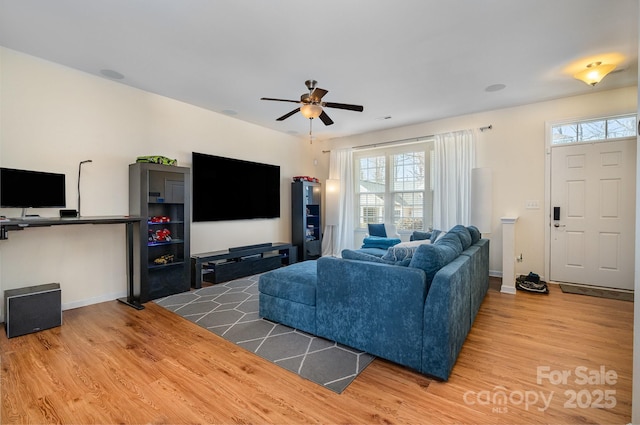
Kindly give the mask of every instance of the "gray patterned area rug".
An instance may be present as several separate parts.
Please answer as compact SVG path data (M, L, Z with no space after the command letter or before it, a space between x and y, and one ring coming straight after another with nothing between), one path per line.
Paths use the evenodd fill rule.
M249 277L207 287L186 293L176 294L153 302L244 348L302 377L340 394L373 360L374 356L259 317L258 308L259 301L258 284L259 275Z

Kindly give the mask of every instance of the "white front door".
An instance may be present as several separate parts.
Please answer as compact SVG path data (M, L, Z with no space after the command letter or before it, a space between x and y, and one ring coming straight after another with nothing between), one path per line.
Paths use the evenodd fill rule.
M635 201L635 181L636 139L628 139L587 144L556 146L551 149L551 211L550 280L558 282L566 282L632 290L634 286Z

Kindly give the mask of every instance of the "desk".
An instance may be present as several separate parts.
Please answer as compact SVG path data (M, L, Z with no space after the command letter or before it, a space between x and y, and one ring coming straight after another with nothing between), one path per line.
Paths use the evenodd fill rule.
M135 297L134 292L134 224L140 224L142 217L136 216L88 216L86 217L46 217L14 218L0 222L0 240L8 240L8 231L14 231L23 230L31 228L67 225L90 224L125 224L126 226L127 278L128 289L126 298L117 299L120 302L140 310L144 308Z
M280 256L277 267L281 266L282 263L291 264L297 262L297 247L287 243L277 242L234 248L218 251L196 254L191 254L191 263L192 271L191 276L193 288L202 288L202 275L204 263L209 263L222 262L218 265L221 267L233 268L233 271L228 274L229 279L246 276L272 269L274 265L265 261L264 254L277 250Z

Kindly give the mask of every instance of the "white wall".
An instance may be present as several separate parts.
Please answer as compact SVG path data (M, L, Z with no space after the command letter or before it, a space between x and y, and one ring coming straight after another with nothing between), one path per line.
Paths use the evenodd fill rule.
M293 175L314 175L312 147L301 139L243 122L237 119L136 89L0 47L0 166L64 173L67 178L67 208L77 208L77 176L79 160L93 159L82 168L82 215L124 215L128 213L128 165L141 155L162 155L178 159L178 165L190 166L192 151L280 165L282 178L281 219L193 224L191 250L197 252L216 250L239 245L290 240L290 182ZM31 229L9 233L9 240L0 241L0 290L53 282L61 283L63 308L70 308L116 298L126 294L124 225L80 225ZM58 209L31 211L49 217L58 215ZM2 209L0 215L17 216L21 212L16 209Z
M516 254L523 254L523 262L516 264L516 274L525 274L532 271L544 276L545 228L545 215L549 214L545 206L545 126L547 122L635 113L637 102L637 88L634 86L521 106L462 116L366 134L342 138L320 143L315 147L317 156L323 155L321 151L397 140L401 140L465 129L477 129L491 124L494 129L477 133L476 166L492 168L493 174L493 210L490 269L494 275L502 275L502 234L500 218L504 216L519 216L516 226ZM541 208L537 210L525 209L526 200L539 200ZM323 165L328 164L328 157L324 154Z

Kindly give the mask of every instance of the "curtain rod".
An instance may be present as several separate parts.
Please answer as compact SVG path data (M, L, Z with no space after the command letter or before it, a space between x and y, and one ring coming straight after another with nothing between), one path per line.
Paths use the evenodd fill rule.
M431 138L435 137L435 135L428 135L412 138L402 139L391 141L364 145L353 147L354 150L382 147L383 146L389 145L417 143L425 140ZM478 128L482 132L489 130L492 130L492 124ZM330 150L323 150L322 153L330 153ZM445 132L440 134L446 134Z

